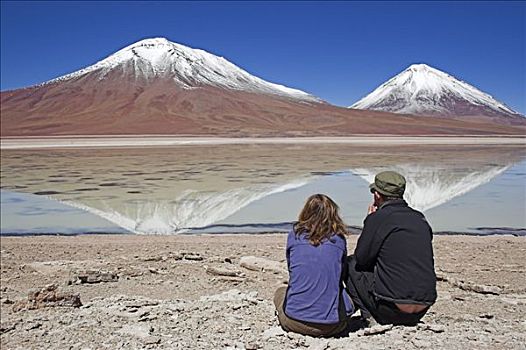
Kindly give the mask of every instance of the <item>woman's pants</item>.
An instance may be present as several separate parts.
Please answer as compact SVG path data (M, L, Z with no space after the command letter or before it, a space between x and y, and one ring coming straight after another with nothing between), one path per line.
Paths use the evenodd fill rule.
M295 320L288 317L284 312L283 306L287 290L287 287L281 287L276 290L274 297L274 303L277 311L279 323L285 331L289 331L305 335L316 337L325 337L336 336L345 331L347 327L347 320L336 324L320 324Z

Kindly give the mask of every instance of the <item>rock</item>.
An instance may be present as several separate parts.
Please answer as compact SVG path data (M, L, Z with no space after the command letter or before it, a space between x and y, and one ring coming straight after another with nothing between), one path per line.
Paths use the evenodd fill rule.
M324 350L328 348L329 346L329 340L325 339L313 339L313 340L309 342L309 346L308 349L311 350Z
M449 280L445 273L444 273L440 271L436 271L436 279L437 281L441 281L448 282Z
M259 344L257 342L251 341L253 342L247 342L245 345L245 349L248 350L256 350L260 348Z
M119 278L117 274L111 272L107 272L95 270L89 270L91 271L80 272L76 277L75 283L80 284L90 283L112 282L116 282Z
M17 325L17 322L2 322L0 326L0 334L3 334L15 329Z
M448 276L442 272L436 271L436 277L437 281L441 281L450 283L450 284L464 290L484 294L491 294L498 295L502 292L502 288L497 286L493 286L477 284L456 279Z
M244 275L241 271L224 268L210 267L206 266L208 267L205 267L206 272L212 275L219 276L237 277L241 277Z
M5 305L12 304L15 302L13 301L6 297L7 298L2 298L1 301L2 304L7 304Z
M145 257L141 259L142 261L147 262L156 262L164 260L166 260L166 257L160 256L148 256L150 257Z
M379 324L372 327L364 329L364 333L362 333L366 336L371 335L381 334L385 333L393 328L393 325L379 325Z
M161 338L158 336L149 336L145 338L143 342L147 345L152 345L159 344L161 342Z
M201 297L198 301L205 302L244 302L257 303L257 292L242 293L242 292L236 289L233 289L219 294Z
M184 255L184 257L185 260L196 261L202 261L204 258L198 254L188 254Z
M427 330L431 331L435 333L441 333L445 331L445 327L443 325L433 324L418 324L417 327L418 330Z
M478 317L480 318L487 319L493 319L494 317L494 315L490 313L484 313L482 315L481 313Z
M491 294L498 295L502 292L502 288L496 286L482 285L455 279L451 278L442 277L442 280L447 282L454 286L466 291L474 292L482 294Z
M459 288L468 291L470 291L482 294L490 294L499 295L502 291L501 287L496 286L480 285L479 284L465 283L465 282L458 285Z
M151 300L143 298L137 297L137 298L130 300L124 301L123 305L127 308L138 308L150 306L156 306L160 303L159 302L155 300Z
M26 331L28 331L40 328L42 325L42 323L38 322L30 322L26 324L25 325L23 329Z
M245 278L241 277L233 277L224 276L217 278L218 281L229 282L233 282L237 283L244 282L245 280Z
M30 310L38 309L46 307L78 307L82 306L79 294L64 293L59 291L56 284L51 284L39 290L29 292L27 300L17 301L13 306L13 311Z
M265 341L270 340L268 339L276 337L280 336L284 336L286 334L281 327L273 327L264 331L262 335L262 339Z
M140 338L146 339L150 337L150 327L146 325L137 325L133 324L131 325L124 325L121 329L117 330L117 333L125 335L129 335Z
M245 256L240 258L240 266L253 271L268 271L276 273L288 273L284 263L282 263L275 261L263 258L251 256Z
M433 346L431 342L426 340L420 339L412 339L411 342L416 348L422 348L429 349L433 348Z

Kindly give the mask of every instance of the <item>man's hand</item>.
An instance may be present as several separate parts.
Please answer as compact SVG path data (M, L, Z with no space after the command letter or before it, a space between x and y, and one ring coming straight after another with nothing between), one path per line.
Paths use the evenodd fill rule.
M368 215L373 213L376 212L377 208L374 204L374 203L370 205L369 204L368 211Z

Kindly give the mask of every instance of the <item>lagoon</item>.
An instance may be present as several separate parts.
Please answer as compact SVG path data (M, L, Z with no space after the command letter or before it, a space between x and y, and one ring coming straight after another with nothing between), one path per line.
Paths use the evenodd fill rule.
M462 232L476 234L501 233L525 234L526 226L526 155L524 145L432 144L412 144L330 143L316 142L312 143L254 144L200 144L147 147L81 147L69 149L3 149L1 157L1 204L2 234L69 233L103 232L107 233L170 234L205 232L263 232L287 230L291 222L295 220L306 198L313 193L327 193L341 206L341 213L347 224L358 227L362 224L371 197L367 186L377 172L389 169L396 170L407 176L408 184L405 198L411 205L425 213L436 232Z

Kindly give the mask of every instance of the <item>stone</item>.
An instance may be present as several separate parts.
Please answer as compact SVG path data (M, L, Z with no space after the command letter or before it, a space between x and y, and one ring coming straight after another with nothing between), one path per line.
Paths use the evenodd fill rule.
M445 331L445 327L442 325L434 324L430 324L424 323L426 324L418 324L417 327L418 330L427 330L431 331L435 333L441 333Z
M284 336L286 334L281 327L273 327L264 331L262 335L262 339L265 341L270 340L268 339L276 337L280 336Z
M117 274L110 272L101 271L97 270L90 270L79 273L76 277L76 283L81 284L86 284L86 283L90 284L94 283L111 282L117 282L119 278Z
M429 349L433 348L432 343L429 341L421 339L412 339L411 342L416 348L422 348Z
M78 307L82 306L79 294L64 293L58 290L57 284L51 284L39 290L29 291L27 300L20 300L13 304L13 311L16 312L23 310L33 310L48 307Z
M242 277L242 275L243 275L241 271L224 268L212 267L207 267L209 266L205 267L206 272L212 275L219 276L238 277Z
M145 343L143 344L150 345L159 344L161 342L161 338L158 336L149 336L145 338L143 342Z
M137 325L133 324L131 325L124 325L121 329L117 330L117 333L125 335L129 335L145 339L149 337L150 337L150 327L146 325Z
M379 324L372 327L364 329L364 333L363 334L367 336L370 335L382 334L385 333L393 328L393 325L381 325Z
M26 331L28 331L40 328L41 326L42 328L42 323L38 322L30 322L26 324L23 329Z
M7 304L5 305L12 304L15 302L13 301L6 297L7 298L2 298L1 301L2 304Z
M268 271L276 273L288 273L287 269L285 264L275 261L263 258L251 256L245 256L240 258L240 266L253 271L261 271L263 272Z
M141 260L145 262L156 262L164 260L166 260L165 256L163 260L163 257L161 256L150 256L148 257L142 258Z
M311 341L310 340L308 349L311 350L324 350L328 348L329 346L329 341L326 339L315 339Z
M499 295L502 291L501 287L495 286L483 285L467 283L462 283L459 287L464 290L471 291L482 294L488 294Z
M245 280L245 278L241 277L233 277L223 276L216 279L218 281L227 282L231 282L235 284L246 281Z
M15 329L17 325L17 322L2 322L0 326L0 334L2 334L6 333Z
M245 345L245 349L248 350L256 350L260 348L259 344L256 342L247 342Z
M196 261L200 261L204 260L204 258L198 254L188 254L184 255L184 257L185 260Z
M498 295L502 293L502 288L495 286L485 285L472 283L459 280L453 278L449 278L445 280L454 286L466 291L478 293L483 294L489 294Z

